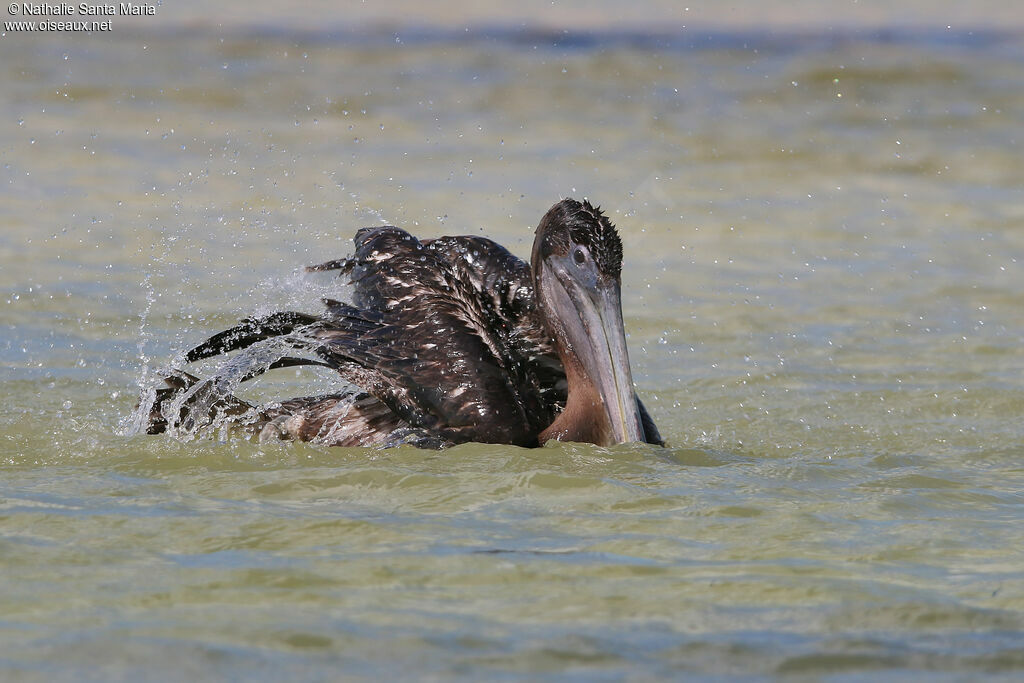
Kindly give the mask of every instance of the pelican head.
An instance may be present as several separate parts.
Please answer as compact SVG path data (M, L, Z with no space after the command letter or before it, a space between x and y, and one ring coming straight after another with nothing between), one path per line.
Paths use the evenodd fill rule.
M613 225L599 209L588 202L565 199L554 205L542 218L536 232L531 261L537 303L548 330L555 342L569 381L566 408L540 437L541 442L551 439L585 441L605 445L645 441L633 385L622 318L620 284L622 260L622 242Z

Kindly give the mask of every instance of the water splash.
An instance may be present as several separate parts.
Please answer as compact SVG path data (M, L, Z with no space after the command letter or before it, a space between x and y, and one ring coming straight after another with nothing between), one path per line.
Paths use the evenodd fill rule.
M252 426L259 422L266 407L256 406L236 397L234 393L242 383L267 371L274 363L298 348L309 345L313 339L305 335L298 334L264 340L224 359L209 378L201 378L171 366L154 375L167 382L168 388L157 388L156 384L144 387L138 406L125 420L124 434L131 435L144 433L157 415L166 422L166 433L175 438L188 441L196 438L212 436L233 426Z
M260 409L235 397L234 392L244 381L267 371L273 363L286 355L293 347L286 338L274 338L259 342L239 353L225 359L210 378L196 381L184 391L177 394L171 401L161 403L159 410L167 424L167 433L174 438L189 440L199 437L209 436L233 423L242 426L253 424L259 420Z
M188 441L234 425L252 425L260 419L260 409L234 397L234 392L242 382L264 373L279 359L298 350L311 347L315 340L298 332L287 336L265 340L227 358L205 379L193 376L179 369L186 364L184 348L166 364L153 365L146 348L149 341L148 320L158 297L153 284L154 267L146 271L142 284L146 292L146 303L140 316L138 354L141 367L137 381L140 397L136 408L121 420L115 432L123 437L146 433L154 416L154 410L166 420L168 435ZM283 310L314 311L322 307L324 298L345 298L351 287L335 275L306 273L304 264L284 277L273 277L262 280L236 302L240 317L266 315ZM179 392L168 400L165 378L178 385Z
M141 315L138 346L141 369L137 382L141 399L134 410L122 419L116 431L119 435L130 436L147 433L155 418L166 423L166 433L177 439L188 441L198 438L220 435L226 439L226 431L234 426L254 428L267 421L267 414L280 404L253 405L235 396L235 392L242 383L264 373L281 358L311 349L317 344L312 338L299 332L259 342L226 358L204 378L184 372L186 350L182 350L166 365L153 366L146 348L150 335L147 324L158 295L153 284L154 268L152 263L141 284L146 291L146 304ZM302 263L286 276L266 278L233 302L232 308L239 308L239 317L268 315L280 311L315 312L322 308L324 299L347 300L352 287L334 274L308 273ZM362 224L387 223L380 210L359 208ZM355 390L349 383L340 382L341 386L331 386L331 392Z
M348 282L333 273L310 273L305 270L305 266L314 264L304 264L283 277L278 276L262 279L248 298L248 309L244 312L245 316L263 316L284 310L302 311L314 313L321 309L323 300L327 298L345 300L352 289Z
M149 336L147 330L148 320L157 298L156 292L152 282L153 268L151 262L150 267L146 269L141 285L145 292L145 304L139 318L137 349L140 368L136 383L141 393L139 404L133 412L122 419L113 432L120 436L128 436L145 432L145 422L141 421L149 413L156 401L156 386L151 377L150 366L150 358L146 351L146 347Z

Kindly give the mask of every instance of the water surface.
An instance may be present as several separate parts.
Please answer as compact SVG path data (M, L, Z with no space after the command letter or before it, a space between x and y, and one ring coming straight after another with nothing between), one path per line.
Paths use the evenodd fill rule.
M0 38L0 304L0 468L0 670L5 678L258 679L404 676L646 678L710 675L1019 675L1024 667L1024 273L1024 39L996 31L690 32L481 30L359 34L332 30L218 31L148 27L105 41L16 36ZM172 355L251 313L316 309L318 297L343 293L336 282L300 267L348 253L356 227L392 222L424 236L485 233L526 258L539 216L561 196L586 196L607 210L623 234L625 318L638 389L671 447L556 445L536 450L470 444L445 451L329 449L300 444L257 445L234 436L189 442L117 433L143 386ZM329 375L280 371L251 389L254 397L299 395L333 386Z

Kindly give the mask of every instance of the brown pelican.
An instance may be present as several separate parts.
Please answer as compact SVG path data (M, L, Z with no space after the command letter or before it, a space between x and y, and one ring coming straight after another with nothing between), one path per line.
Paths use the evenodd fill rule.
M356 233L354 256L309 267L310 271L340 270L353 286L351 303L326 298L322 316L285 312L245 320L184 354L189 363L234 351L210 379L202 379L180 370L170 371L165 388L152 392L139 405L148 433L192 434L223 422L240 425L264 440L282 438L349 446L406 443L439 447L469 441L537 446L552 439L607 445L630 442L662 443L656 427L634 392L619 299L622 243L610 220L589 202L566 199L554 205L539 222L529 265L489 239L467 236L419 240L397 227L363 228ZM353 389L338 394L292 399L254 407L231 392L241 382L274 368L314 364L335 370Z

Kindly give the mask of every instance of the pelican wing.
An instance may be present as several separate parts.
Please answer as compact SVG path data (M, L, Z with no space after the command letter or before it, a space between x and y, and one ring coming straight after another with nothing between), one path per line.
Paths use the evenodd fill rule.
M319 271L338 266L354 285L353 305L328 300L328 316L311 334L317 341L317 354L351 381L382 400L410 424L436 432L448 440L534 444L537 433L549 422L558 406L558 382L565 379L558 358L533 307L529 266L489 239L474 237L449 237L421 242L398 228L361 229L356 238L356 252L351 258L312 268Z

